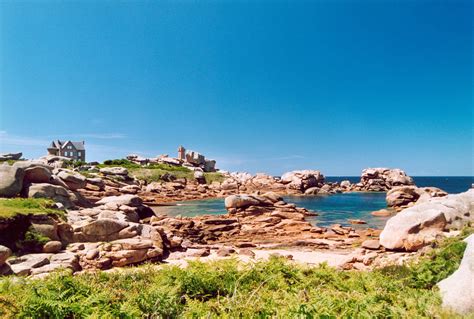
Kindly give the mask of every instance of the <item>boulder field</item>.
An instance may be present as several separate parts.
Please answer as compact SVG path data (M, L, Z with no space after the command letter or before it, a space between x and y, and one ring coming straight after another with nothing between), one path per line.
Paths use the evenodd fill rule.
M416 188L411 178L399 169L374 168L363 170L360 183L352 184L348 181L337 183L327 183L323 174L316 170L301 170L285 173L279 179L265 174L229 173L223 172L224 180L207 185L200 171L196 173L196 179L191 181L165 174L160 182L147 183L133 177L125 167L105 167L98 169L90 165L74 169L64 168L65 159L57 156L49 156L36 161L20 161L10 165L6 164L0 165L0 197L11 197L50 198L66 211L66 221L48 216L43 217L42 227L36 226L35 230L51 240L43 245L42 254L67 253L72 254L77 263L65 258L69 269L101 269L139 263L147 260L160 261L172 252L224 245L231 251L246 245L255 246L260 245L306 247L313 249L345 249L361 243L364 250L371 253L385 249L412 251L419 247L419 239L432 231L435 226L443 230L449 227L438 217L405 230L407 239L397 234L400 243L388 244L390 236L384 235L384 240L378 243L378 231L359 226L345 227L338 225L320 228L307 221L314 213L284 201L280 196L286 194L311 196L353 191L380 191L390 189L387 200L393 208L411 204L413 209L423 209L422 202L431 202L430 196L445 196L443 191L432 188ZM194 217L174 217L155 214L150 206L170 201L197 199L224 196L227 215L205 215ZM33 262L29 272L22 270L21 274L34 273L32 269L48 265L45 269L57 267L40 262L40 266ZM26 220L27 226L37 225L40 218L28 216ZM28 256L14 261L15 267L29 261ZM401 229L400 223L392 221L384 234L389 234L395 223ZM350 223L363 225L363 221L353 219ZM11 242L5 244L11 250L15 249ZM10 220L11 228L17 225ZM461 223L453 220L452 225ZM423 237L423 243L429 241Z
M435 241L437 237L445 235L449 230L458 230L474 222L474 189L471 189L466 192L458 194L452 194L441 197L437 197L429 198L403 210L388 220L383 230L380 235L380 243L386 248L392 250L398 250L415 251Z

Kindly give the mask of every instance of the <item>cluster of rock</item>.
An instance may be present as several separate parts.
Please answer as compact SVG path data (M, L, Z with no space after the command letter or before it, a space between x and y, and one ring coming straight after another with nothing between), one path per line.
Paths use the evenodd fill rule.
M451 230L459 230L467 225L471 225L474 221L474 189L471 189L466 192L458 194L452 194L441 197L432 197L417 203L411 207L405 209L400 212L388 220L380 236L380 242L386 249L397 250L415 251L433 242L439 237L444 235Z
M159 216L151 218L151 225L161 227L162 231L171 242L180 243L185 247L218 243L230 244L239 247L244 243L253 245L266 244L292 246L309 246L322 248L347 247L367 234L350 227L343 227L339 225L334 225L328 228L318 227L307 221L306 217L315 215L314 213L286 202L276 193L269 192L259 195L250 195L244 194L228 196L225 200L225 204L228 214L224 215L206 215L194 217L181 217Z
M182 147L180 147L179 152L178 158L173 158L166 154L162 155L152 158L147 158L139 156L140 155L131 154L126 157L129 161L142 165L155 164L167 164L177 166L182 166L190 169L194 171L215 172L216 170L216 160L208 159L203 155L197 152L189 150L187 151Z
M32 161L19 161L11 165L5 163L0 166L0 197L14 197L20 195L25 197L40 198L50 198L66 207L72 207L75 203L79 203L84 200L75 190L86 186L86 178L82 175L66 169L53 168L40 162Z
M433 197L443 197L449 194L448 193L438 188L434 187L427 187L405 186L398 186L393 188L387 192L386 197L387 206L393 208L398 211L402 209L427 200Z
M254 176L248 173L224 173L226 179L220 186L221 190L225 192L225 194L246 193L258 191L265 192L273 192L291 194L309 194L313 195L320 194L329 194L332 190L332 186L324 183L325 179L322 173L316 170L299 170L285 173L280 179L266 174L259 173Z
M414 185L413 179L409 176L403 171L399 169L379 168L367 168L362 171L361 177L361 181L353 186L352 190L359 191L386 191L391 189L396 186L410 185Z

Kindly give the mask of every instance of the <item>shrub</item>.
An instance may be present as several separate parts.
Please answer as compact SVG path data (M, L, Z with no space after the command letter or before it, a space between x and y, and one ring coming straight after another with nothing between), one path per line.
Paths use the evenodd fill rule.
M19 251L24 252L41 252L42 248L47 242L51 240L51 239L45 236L44 236L38 232L32 227L30 226L26 233L25 234L24 238L20 240L16 243L16 245Z
M203 263L198 261L192 262L184 269L177 266L164 266L160 269L155 266L148 265L110 273L88 273L75 276L60 272L42 280L0 280L0 316L24 318L191 318L268 318L410 318L437 317L456 318L453 314L444 313L440 306L441 300L436 289L432 289L432 281L421 280L416 274L422 273L431 266L431 274L436 281L442 279L454 271L451 267L447 270L436 265L448 259L458 263L463 253L457 244L461 238L457 238L434 250L431 256L411 265L386 268L369 272L340 271L323 264L316 267L310 267L294 264L283 258L272 257L269 261L243 264L234 259Z

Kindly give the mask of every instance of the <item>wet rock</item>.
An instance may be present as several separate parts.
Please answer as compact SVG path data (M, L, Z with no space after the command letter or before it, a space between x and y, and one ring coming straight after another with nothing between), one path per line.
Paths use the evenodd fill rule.
M387 209L380 209L380 210L372 212L371 215L381 217L388 217L392 215L393 213L393 212Z
M363 220L359 219L348 219L348 222L351 224L367 224L367 222Z
M258 205L262 202L259 199L253 196L247 195L234 195L226 197L225 202L225 206L227 209L232 208L243 208L248 207L254 205Z

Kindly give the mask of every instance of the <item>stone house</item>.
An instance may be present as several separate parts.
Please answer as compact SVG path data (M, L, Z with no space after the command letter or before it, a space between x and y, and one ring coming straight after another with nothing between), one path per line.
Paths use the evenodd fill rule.
M52 141L51 145L47 149L49 155L54 155L67 157L73 160L79 160L85 162L85 141L78 142L66 141L55 140L57 141Z

